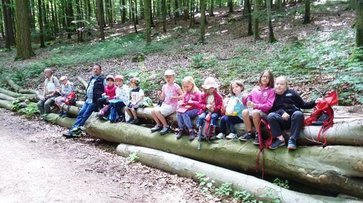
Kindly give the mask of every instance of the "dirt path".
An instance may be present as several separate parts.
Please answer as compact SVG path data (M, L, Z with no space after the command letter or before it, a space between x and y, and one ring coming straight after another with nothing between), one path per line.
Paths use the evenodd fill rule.
M90 138L84 138L77 140L67 140L61 137L62 128L55 126L49 125L41 121L31 121L14 115L0 108L0 202L208 202L204 195L200 193L196 183L189 179L183 178L144 166L139 163L128 163L126 159L113 153L115 146Z

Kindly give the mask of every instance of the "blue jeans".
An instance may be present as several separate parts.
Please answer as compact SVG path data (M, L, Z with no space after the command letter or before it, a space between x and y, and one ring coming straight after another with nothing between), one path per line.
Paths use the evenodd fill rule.
M243 121L240 117L236 116L226 116L226 115L222 117L221 122L221 132L224 134L226 134L227 130L227 126L228 126L231 133L236 133L236 131L234 127L235 124L239 123L243 123Z
M83 126L88 118L89 118L93 111L96 111L98 109L96 104L92 103L84 103L84 104L79 112L75 122L72 127L73 128L71 129L76 128Z
M273 137L277 137L281 135L282 135L282 129L287 129L291 128L291 131L290 138L297 140L300 134L300 131L303 126L304 120L304 116L302 112L300 111L295 111L289 118L288 120L283 120L281 115L278 114L273 112L268 114L267 119L270 125L272 134Z
M191 129L193 128L193 125L191 119L195 118L198 115L199 109L191 109L193 110L189 110L183 113L181 113L177 112L176 116L177 117L178 125L178 126L180 130L184 129L184 127L188 127L186 128Z
M198 116L197 125L199 127L203 126L205 121L205 119L208 113L206 112L204 112ZM214 126L215 127L217 126L217 122L219 115L218 113L212 113L211 118L210 126Z

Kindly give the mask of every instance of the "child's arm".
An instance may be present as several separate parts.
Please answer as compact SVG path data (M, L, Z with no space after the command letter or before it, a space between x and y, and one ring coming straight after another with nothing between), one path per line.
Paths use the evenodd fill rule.
M265 103L261 104L252 104L254 105L253 108L261 110L263 112L270 112L268 111L272 108L275 98L275 93L272 89L272 91L270 91L267 99Z
M216 113L220 112L221 109L223 104L223 97L218 93L216 94L215 95L215 99L214 112L218 112Z
M145 94L144 96L144 91L140 89L139 91L141 92L139 99L135 102L135 105L139 105L139 103L140 103L144 100Z

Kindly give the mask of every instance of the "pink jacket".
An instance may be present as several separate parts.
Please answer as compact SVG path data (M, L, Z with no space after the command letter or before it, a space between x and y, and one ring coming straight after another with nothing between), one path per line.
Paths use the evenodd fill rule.
M109 100L115 99L114 98L116 95L116 87L117 89L116 85L112 84L114 85L110 86L106 85L104 89L105 94L109 97Z
M223 98L216 90L214 93L214 103L215 101L214 111L215 113L219 113L219 114L221 113L221 109L223 105ZM208 95L204 93L203 93L201 97L200 103L200 107L202 111L206 111L207 101Z
M183 98L183 103L180 105L190 105L192 106L191 109L200 109L201 107L200 108L201 92L199 91L195 91L197 92L187 93L185 94Z
M259 87L255 87L249 94L247 98L243 99L243 102L246 106L247 101L251 101L256 104L255 110L256 109L258 109L265 113L269 113L269 112L273 105L275 98L275 92L273 88L269 87L262 89L258 86Z

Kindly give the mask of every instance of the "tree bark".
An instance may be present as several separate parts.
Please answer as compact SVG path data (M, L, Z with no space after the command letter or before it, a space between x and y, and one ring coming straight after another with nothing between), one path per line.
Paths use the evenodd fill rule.
M126 157L130 156L132 154L136 154L140 162L151 167L157 168L167 172L185 177L192 178L197 181L196 173L203 174L207 177L216 182L216 188L224 183L230 183L235 191L247 191L252 194L258 199L262 199L266 202L274 202L275 198L279 199L282 202L293 202L297 203L299 202L303 203L308 202L344 202L348 199L316 195L311 195L293 191L280 187L267 181L262 180L253 176L247 175L223 168L191 159L169 153L163 152L158 150L124 144L119 144L116 149L117 154ZM267 198L261 196L273 192L273 197Z
M121 23L125 23L126 22L126 18L127 14L126 11L127 13L126 6L126 0L120 0L121 10L120 8L121 16Z
M19 93L26 94L37 94L37 91L29 89L25 89L22 87L18 85L12 80L10 78L6 78L6 81L9 86L15 91Z
M228 0L228 3L229 13L233 13L234 12L233 5L233 1L232 0Z
M2 0L3 16L4 21L5 37L5 48L10 49L11 45L15 45L15 39L13 25L12 8L11 10L10 0Z
M42 0L38 0L38 21L40 33L40 48L45 48L44 37L44 32L43 15L43 11Z
M309 147L299 147L295 152L290 152L285 148L280 148L276 150L266 150L263 156L266 174L294 180L301 183L335 193L342 193L361 198L363 197L363 148L359 147L345 146L330 146L323 148L316 146ZM256 169L256 155L259 149L250 142L243 143L226 140L222 140L210 143L203 143L202 151L197 149L198 144L196 141L191 142L186 139L176 140L173 134L162 136L157 133L151 134L149 128L122 123L114 124L107 122L101 121L94 115L87 120L85 127L87 133L92 136L113 142L137 145L167 151L172 153L220 166L244 172L254 173Z
M103 0L96 0L97 19L99 28L99 37L101 40L105 40L105 35L104 30L105 24L104 13Z
M207 0L200 0L201 13L200 22L200 26L201 24L200 29L201 34L200 37L200 41L203 45L205 42L205 37L206 21L206 14L205 16L206 10L206 3L205 1Z
M253 15L253 29L254 41L256 41L260 39L259 30L259 17L261 14L260 15L260 10L261 0L255 0Z
M145 38L146 44L150 44L151 42L151 0L144 0L144 10L145 26Z
M268 23L269 33L269 42L272 43L276 42L277 41L274 36L272 21L271 6L271 0L266 0L267 12Z
M167 13L166 8L166 0L161 0L161 8L162 14L163 28L163 32L165 33L167 32L166 23L166 17Z
M250 1L252 0L245 0L247 10L248 22L248 30L247 35L249 36L253 35L252 24L252 16L251 5Z
M356 28L356 47L357 47L363 50L363 0L357 0L356 3L356 20L355 24ZM363 58L362 56L361 58Z
M310 0L305 0L305 12L303 24L307 24L310 23Z
M112 4L111 0L104 0L106 1L105 3L106 7L106 11L107 23L110 28L113 28L113 15L112 8Z
M66 24L67 38L70 39L71 39L72 34L72 30L71 26L72 22L74 19L74 14L73 9L72 0L66 0L65 10L66 12Z
M215 16L214 13L214 0L210 0L209 15L210 16Z
M17 50L16 59L27 59L35 55L32 49L31 45L30 24L29 14L30 10L29 5L29 1L19 0L15 0L16 10L16 46Z

